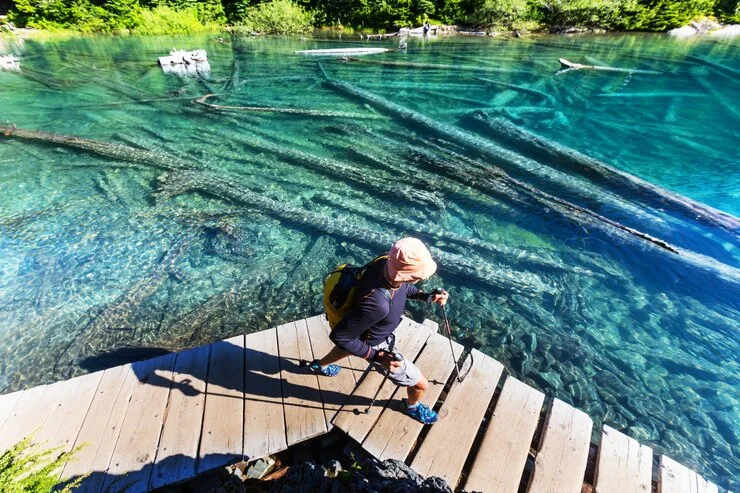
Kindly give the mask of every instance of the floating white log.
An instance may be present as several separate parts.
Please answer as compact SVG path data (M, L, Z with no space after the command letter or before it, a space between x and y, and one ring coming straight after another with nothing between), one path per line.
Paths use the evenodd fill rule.
M385 48L366 48L350 48L328 49L304 50L295 51L296 54L309 55L323 55L336 56L359 55L381 53L391 51L391 49Z
M20 67L20 60L13 55L0 55L0 70L12 71L16 72L20 72L21 68Z
M178 75L205 75L210 74L210 65L207 59L207 54L205 50L200 49L191 51L179 50L172 50L169 56L158 57L158 62L165 73L172 73Z

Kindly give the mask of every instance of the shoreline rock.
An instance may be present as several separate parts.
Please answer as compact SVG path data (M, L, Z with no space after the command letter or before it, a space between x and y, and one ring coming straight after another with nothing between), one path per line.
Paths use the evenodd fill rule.
M298 491L316 491L362 493L369 493L389 491L397 491L407 493L452 493L451 489L444 480L438 477L429 477L424 479L403 462L391 458L382 462L371 459L366 459L361 464L356 464L345 470L337 470L336 466L327 468L310 461L291 467L283 477L274 481L270 489L270 493L280 493Z
M680 39L691 38L698 36L702 36L706 35L714 37L732 38L740 35L740 25L722 25L715 21L704 17L703 19L691 22L687 25L682 27L670 30L666 33L671 37Z

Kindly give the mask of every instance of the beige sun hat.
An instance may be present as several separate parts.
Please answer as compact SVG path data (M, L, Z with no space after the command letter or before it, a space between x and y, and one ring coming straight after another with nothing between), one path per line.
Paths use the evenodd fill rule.
M418 238L406 237L395 242L390 251L388 260L386 264L386 270L388 278L391 282L408 282L421 280L429 278L436 272L437 266L426 246Z

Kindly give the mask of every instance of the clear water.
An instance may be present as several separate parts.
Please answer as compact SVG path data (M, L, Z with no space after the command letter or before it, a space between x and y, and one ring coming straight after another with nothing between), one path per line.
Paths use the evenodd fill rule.
M361 262L387 249L393 239L409 233L426 239L440 260L440 272L426 286L445 286L453 295L448 311L457 338L501 360L515 376L588 412L599 424L605 422L695 468L725 488L740 487L739 235L643 201L618 185L593 182L542 159L528 173L479 150L492 143L505 144L468 116L477 109L733 215L740 215L740 157L737 144L739 44L725 41L680 42L657 36L631 35L569 38L408 40L408 51L368 56L363 60L401 62L407 65L321 60L325 73L448 126L436 134L366 100L351 97L324 82L316 59L293 55L294 50L362 46L360 40L190 37L184 38L87 38L0 44L0 52L21 56L23 73L0 72L0 118L25 128L164 152L188 164L191 181L174 194L181 172L130 161L133 150L109 158L57 144L0 137L0 385L5 393L170 350L177 350L319 313L323 274L342 261ZM499 165L525 183L681 247L681 256L603 226L567 218L567 212L504 186L486 170ZM164 75L154 61L172 48L207 49L213 74L207 79ZM338 116L215 110L191 102L206 93L220 93L208 103L237 106L262 105L352 114ZM579 70L556 75L560 56L578 63L662 72L655 74ZM479 138L479 149L444 137L451 128ZM439 312L409 303L412 316L438 318Z

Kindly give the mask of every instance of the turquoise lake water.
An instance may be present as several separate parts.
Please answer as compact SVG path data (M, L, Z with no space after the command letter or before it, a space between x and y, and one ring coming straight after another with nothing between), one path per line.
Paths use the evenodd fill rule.
M441 268L425 287L443 286L452 294L448 311L457 340L499 359L514 376L589 413L598 425L608 424L701 472L724 488L740 488L740 232L732 215L740 216L740 82L740 43L717 40L678 41L655 35L408 40L408 48L348 61L294 55L294 50L367 46L395 48L399 40L236 38L208 36L174 38L94 37L39 42L0 40L0 53L20 56L21 73L0 72L0 125L95 140L71 146L55 137L0 137L0 393L12 391L320 313L323 275L343 261L359 263L387 250L394 238L417 235L430 244ZM550 155L495 128L532 132L551 145L565 146L718 211L694 214L647 191L582 170L570 159ZM191 78L164 74L155 60L174 48L207 50L211 74ZM193 102L208 93L207 104L299 109L293 112L224 111ZM616 67L624 71L581 70L558 73L560 57L582 64ZM440 319L439 311L409 303L411 317ZM657 239L651 241L619 228L615 222Z

